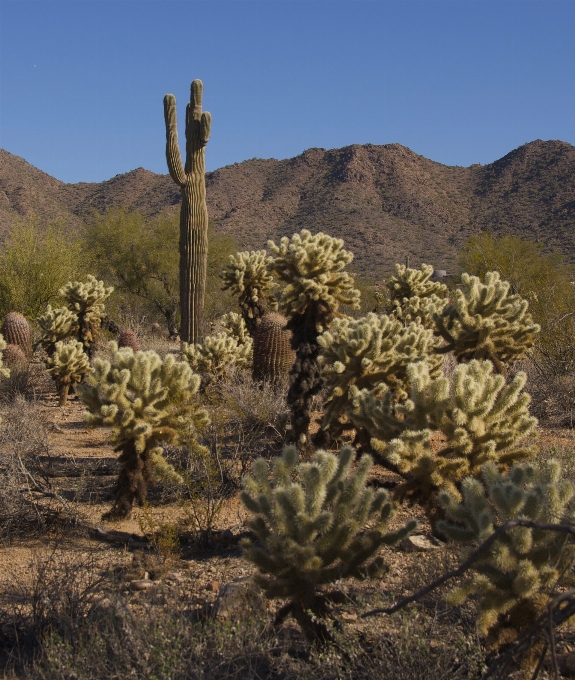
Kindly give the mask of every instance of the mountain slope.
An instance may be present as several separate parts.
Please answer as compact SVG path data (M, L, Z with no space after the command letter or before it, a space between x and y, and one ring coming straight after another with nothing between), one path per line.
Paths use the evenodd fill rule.
M343 238L355 255L355 267L376 275L409 256L414 265L426 260L439 268L455 268L459 251L469 235L488 229L497 234L510 234L539 239L550 248L560 249L575 264L575 148L566 142L537 140L518 148L492 164L467 168L446 166L427 159L398 144L380 145L355 145L336 150L309 149L297 157L280 161L255 159L216 170L206 176L209 213L218 230L233 234L242 248L262 248L269 237L276 240L304 227ZM73 227L92 211L122 205L140 210L149 215L178 210L179 190L168 175L158 175L140 168L101 183L63 184L20 159L0 149L0 227L6 229L12 214L25 214L32 209L44 219L63 218Z

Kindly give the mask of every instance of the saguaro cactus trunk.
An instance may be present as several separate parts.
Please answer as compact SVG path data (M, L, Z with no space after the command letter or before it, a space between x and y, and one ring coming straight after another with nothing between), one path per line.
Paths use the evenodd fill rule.
M201 80L193 80L191 87L191 97L186 109L186 156L185 167L182 162L178 141L177 127L176 100L172 94L167 94L164 98L164 112L166 128L166 154L169 171L172 178L181 188L182 196L180 219L180 278L181 338L184 342L195 343L199 341L203 314L207 260L207 239L208 219L205 183L205 146L209 139L211 124L211 114L202 110L203 84Z

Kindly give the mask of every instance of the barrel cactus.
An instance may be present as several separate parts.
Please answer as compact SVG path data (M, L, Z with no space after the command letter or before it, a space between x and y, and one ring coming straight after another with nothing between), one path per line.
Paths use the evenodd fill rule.
M253 378L258 381L265 381L276 382L280 381L288 375L294 363L295 353L291 346L291 331L286 328L287 318L276 312L270 312L264 316L256 330L254 338L253 367Z
M53 378L56 384L59 396L59 406L66 406L70 389L82 381L91 370L89 358L84 351L83 344L77 341L67 342L60 341L56 343L54 353L46 360L47 371Z
M135 352L139 351L140 347L139 339L134 331L130 329L126 329L119 334L118 343L118 348L129 347Z
M28 364L28 358L19 345L12 344L8 344L3 352L3 360L6 366L10 368L19 366L22 367Z
M3 322L1 332L6 342L10 345L18 345L27 357L31 357L32 353L31 333L29 325L25 317L20 312L9 312L6 316Z
M180 278L181 340L187 343L197 343L200 339L203 315L207 264L208 232L208 216L206 200L205 175L205 147L209 140L211 128L211 114L202 111L203 84L201 80L193 80L191 87L191 98L186 110L186 160L183 166L178 142L176 100L172 94L167 94L164 98L164 112L166 132L166 155L169 172L173 180L181 189L182 201L180 213Z

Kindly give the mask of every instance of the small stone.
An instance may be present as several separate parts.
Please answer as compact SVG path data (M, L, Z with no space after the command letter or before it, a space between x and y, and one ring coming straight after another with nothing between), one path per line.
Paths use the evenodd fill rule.
M250 576L228 583L222 587L212 609L212 616L218 619L242 621L246 616L253 615L263 615L266 611L265 599L260 589L253 581Z
M342 620L350 622L358 620L357 619L357 614L345 612L342 612L341 616Z
M426 552L436 550L441 548L445 545L435 538L422 535L410 535L401 542L401 548L406 552Z
M149 572L145 571L144 574L143 579L145 580L149 580Z
M205 589L212 592L218 592L220 588L219 583L216 581L211 581L206 585Z
M180 573L178 572L171 572L173 573L169 573L166 577L167 580L178 582L178 583L184 581L184 579Z
M147 590L154 587L154 582L148 579L143 579L139 580L135 580L130 582L130 588L133 590L140 591Z

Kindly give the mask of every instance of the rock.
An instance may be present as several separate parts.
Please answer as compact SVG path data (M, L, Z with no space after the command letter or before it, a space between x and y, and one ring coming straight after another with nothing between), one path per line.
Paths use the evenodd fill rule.
M341 612L341 619L345 621L351 622L357 620L357 614L345 612Z
M93 604L88 613L87 619L92 626L108 626L111 621L121 624L124 630L128 630L134 623L133 615L130 607L122 597L104 597Z
M148 579L142 579L138 580L130 581L130 588L133 590L140 591L147 590L155 586L154 582Z
M444 544L434 537L421 535L412 535L405 538L400 544L402 549L406 552L426 552L441 549L446 544Z
M251 615L258 617L262 616L266 613L265 599L260 589L253 581L251 577L245 577L229 583L223 586L212 608L212 616L217 619L237 621L244 620Z
M184 579L180 573L178 572L171 572L173 573L169 573L166 577L166 580L173 581L180 583L184 581Z
M218 582L216 581L211 581L206 585L205 589L212 592L216 592L219 591L220 587Z

